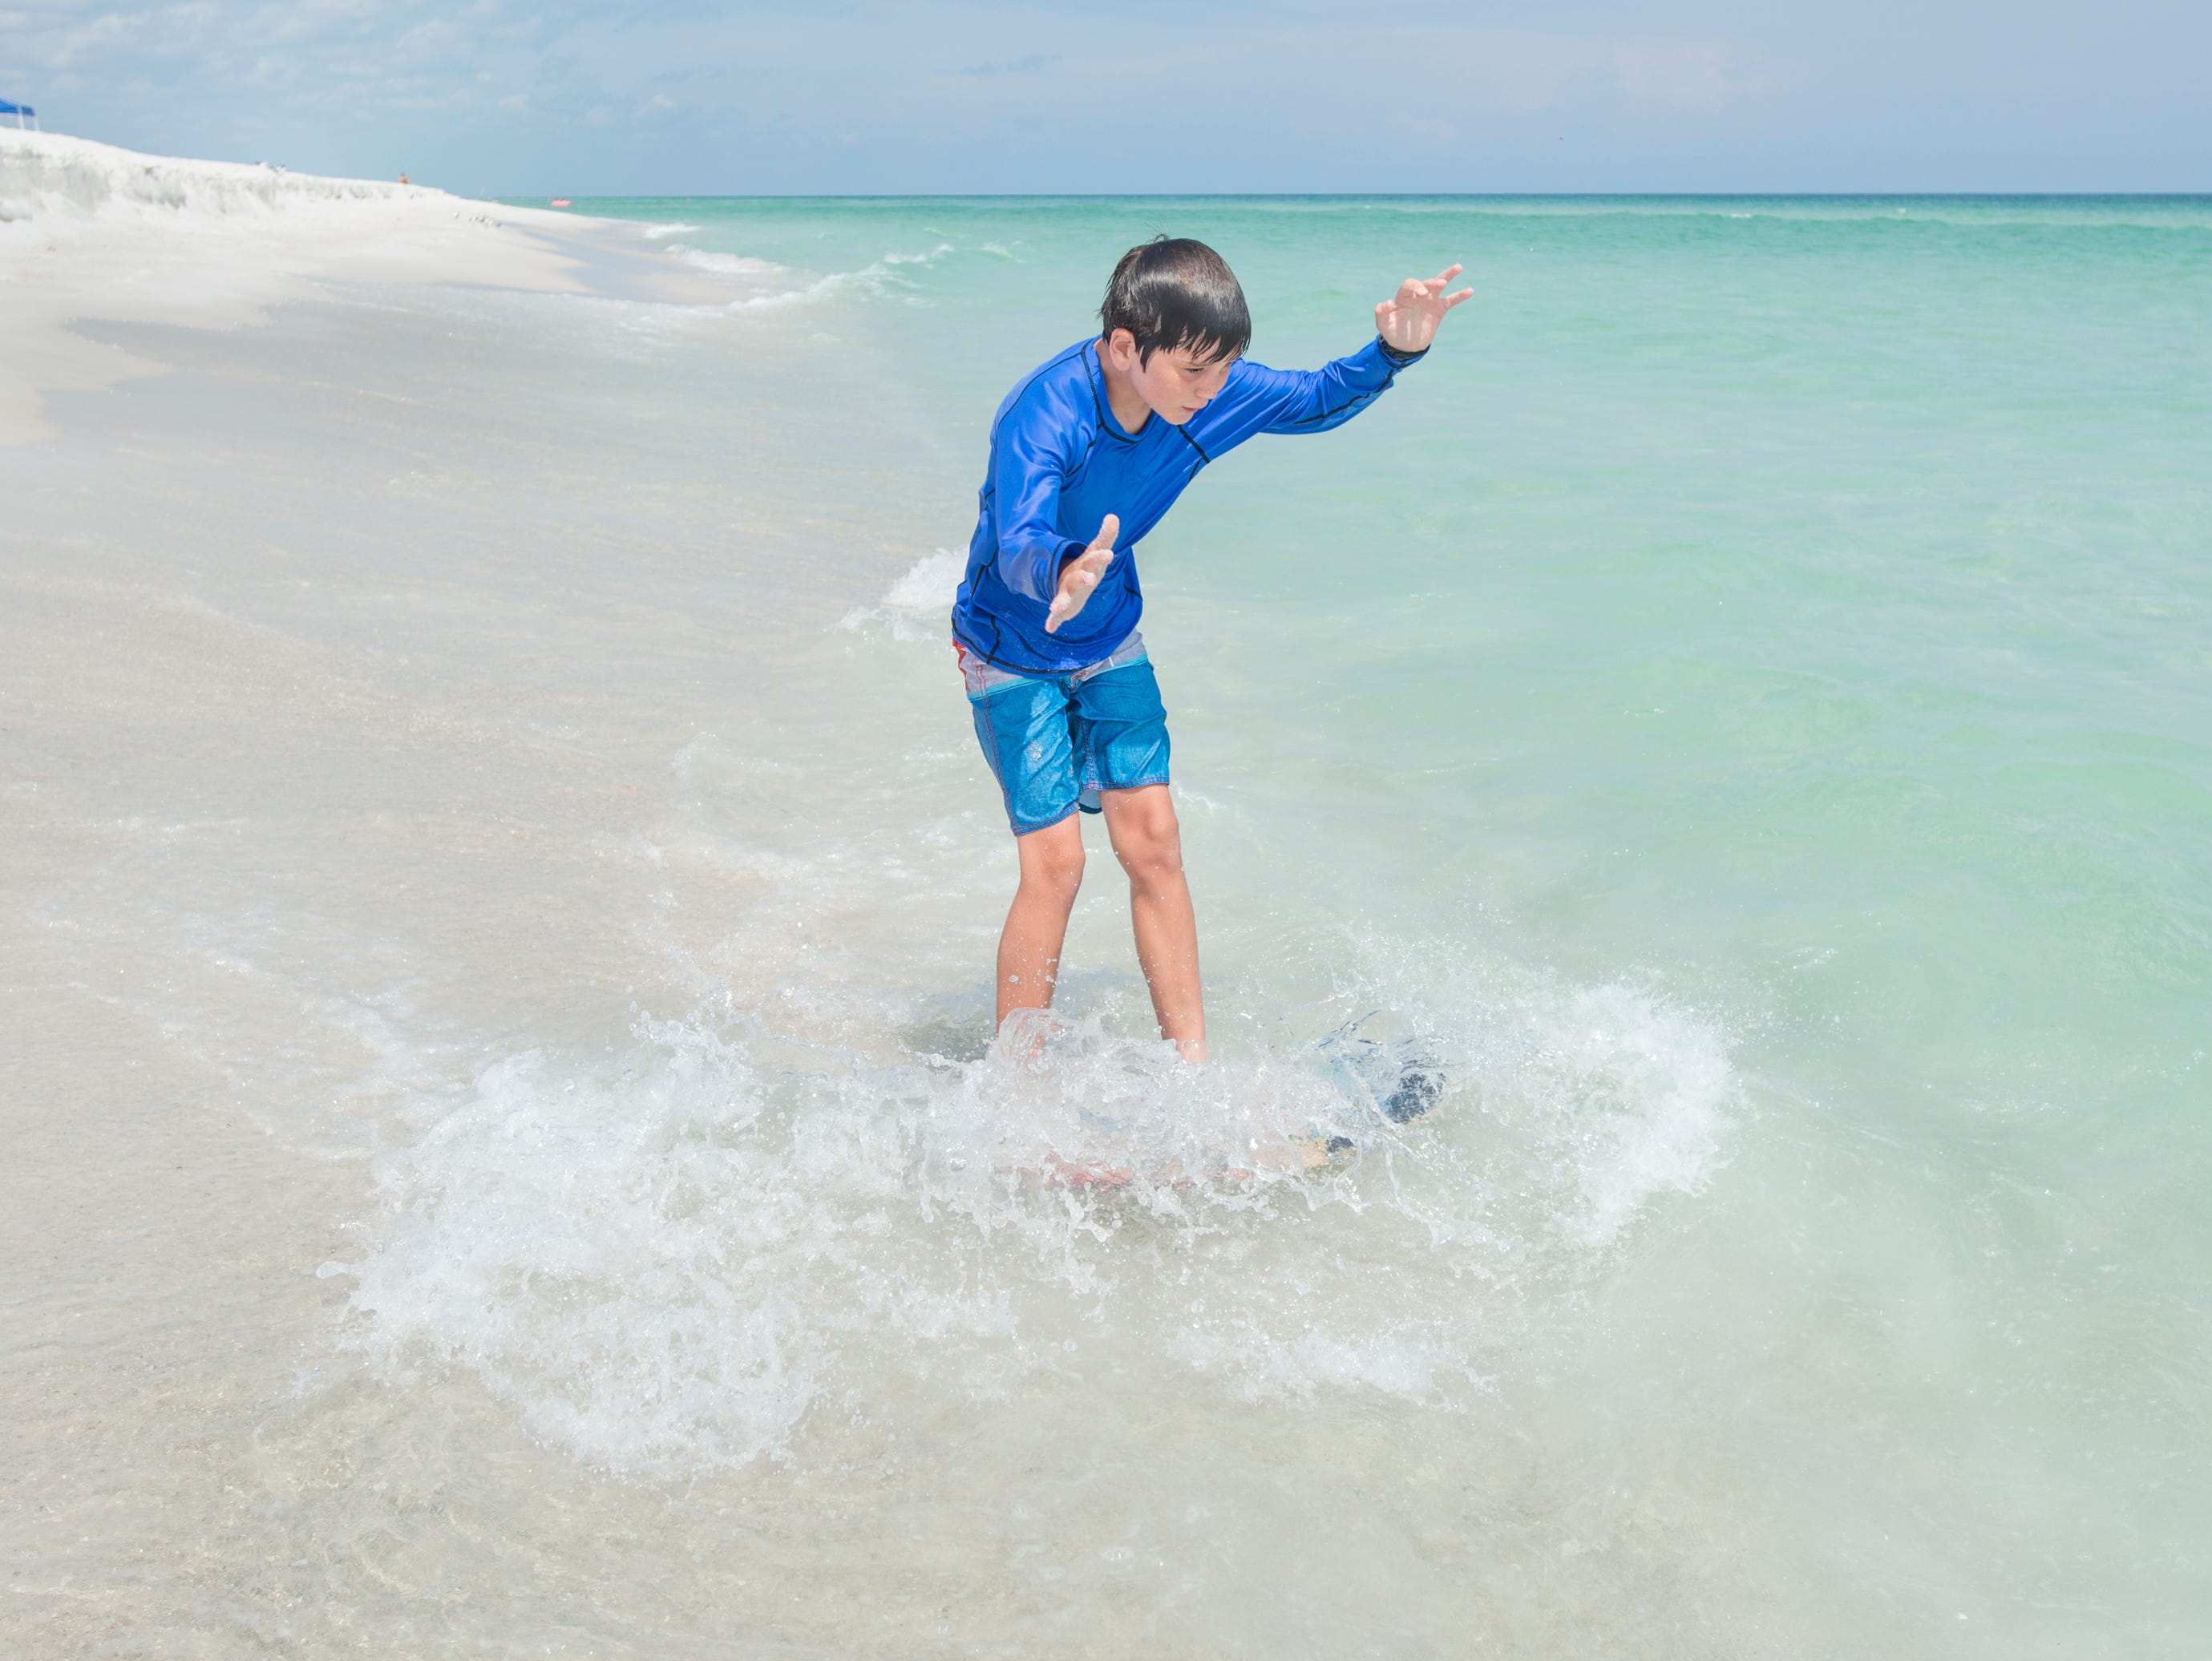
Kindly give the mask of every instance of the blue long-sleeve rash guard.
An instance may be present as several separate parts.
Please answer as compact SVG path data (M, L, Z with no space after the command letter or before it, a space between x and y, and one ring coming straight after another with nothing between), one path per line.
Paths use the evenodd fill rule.
M1066 674L1105 658L1137 626L1143 603L1133 551L1203 466L1259 433L1318 433L1340 425L1372 403L1419 354L1402 354L1379 339L1317 371L1280 371L1238 359L1220 393L1181 427L1153 415L1132 435L1112 415L1094 339L1071 345L1018 383L1000 407L992 427L989 472L980 493L979 518L951 621L956 638L979 657L1016 673ZM1083 610L1052 634L1044 627L1062 567L1088 545L1109 512L1120 516L1115 555Z

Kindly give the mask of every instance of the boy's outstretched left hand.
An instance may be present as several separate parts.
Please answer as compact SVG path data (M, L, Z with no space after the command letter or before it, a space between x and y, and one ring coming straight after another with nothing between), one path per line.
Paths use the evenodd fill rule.
M1425 350L1431 345L1445 312L1472 297L1472 288L1446 294L1447 284L1464 269L1456 263L1431 280L1407 279L1394 298L1377 304L1375 309L1376 330L1385 343L1401 352L1413 353Z

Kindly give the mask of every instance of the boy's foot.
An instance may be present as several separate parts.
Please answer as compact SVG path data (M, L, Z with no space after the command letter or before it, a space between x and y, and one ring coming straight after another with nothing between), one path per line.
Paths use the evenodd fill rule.
M1125 1186L1136 1178L1133 1169L1123 1167L1079 1165L1053 1155L1048 1156L1048 1169L1044 1174L1047 1185L1062 1186L1081 1191L1109 1191Z
M1053 1040L1066 1025L1048 1007L1011 1009L1002 1021L989 1049L990 1057L1027 1071L1037 1071L1042 1068Z

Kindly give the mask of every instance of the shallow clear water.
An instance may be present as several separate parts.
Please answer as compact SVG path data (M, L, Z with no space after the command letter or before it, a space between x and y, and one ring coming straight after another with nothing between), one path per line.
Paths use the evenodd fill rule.
M40 902L54 926L138 928L167 968L131 994L228 1076L275 1141L369 1173L292 1402L256 1422L272 1529L322 1565L289 1591L302 1632L390 1634L435 1603L450 1641L669 1654L745 1638L800 1652L1929 1654L2185 1654L2209 1616L2212 999L2212 202L2195 200L1109 200L593 202L730 293L713 305L444 294L282 324L246 371L210 348L144 421L221 385L294 385L287 420L242 416L225 461L265 460L264 543L207 552L198 599L286 639L366 652L404 710L331 706L396 738L374 790L324 773L331 809L273 819L250 781ZM1054 1032L1035 1071L987 1056L989 957L1013 867L943 635L992 409L1015 377L1082 332L1114 257L1157 229L1214 242L1245 282L1262 361L1309 365L1355 347L1395 280L1464 260L1478 297L1378 407L1334 434L1256 442L1211 470L1140 551L1221 1059L1187 1075L1152 1040L1112 861L1097 834ZM1446 1078L1435 1112L1394 1128L1317 1041L1363 1015ZM299 571L341 597L289 591L255 551L341 504ZM409 463L331 461L325 434L368 432ZM404 414L315 391L378 373ZM1303 1138L1342 1131L1359 1147L1309 1170ZM1067 1166L1137 1173L1110 1191L1061 1181ZM87 513L52 483L33 530ZM520 1562L559 1590L519 1601Z

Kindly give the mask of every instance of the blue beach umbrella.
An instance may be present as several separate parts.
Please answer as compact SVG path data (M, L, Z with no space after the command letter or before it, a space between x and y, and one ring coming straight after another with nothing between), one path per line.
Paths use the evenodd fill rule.
M0 117L14 115L19 130L27 124L36 127L36 111L30 106L0 99Z

